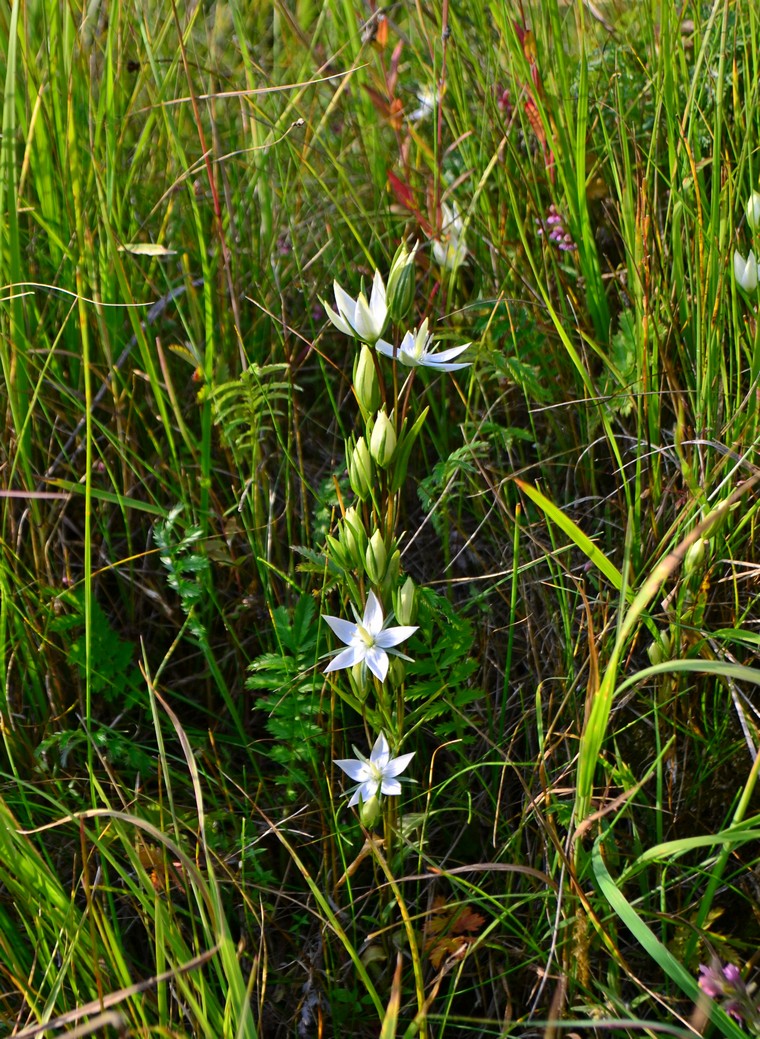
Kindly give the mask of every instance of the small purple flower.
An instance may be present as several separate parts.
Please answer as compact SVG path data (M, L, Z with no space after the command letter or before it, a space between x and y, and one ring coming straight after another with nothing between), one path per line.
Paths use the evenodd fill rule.
M698 980L699 986L711 999L720 999L723 1010L740 1023L745 1023L756 1028L760 1017L760 1012L753 998L754 985L749 986L745 983L737 966L729 963L722 967L719 960L714 959L709 966L699 965L700 976Z
M710 997L714 999L723 995L724 981L723 973L716 963L712 966L700 965L699 970L701 975L698 980L699 987Z
M563 218L554 204L551 204L543 220L536 219L537 231L538 236L546 236L559 250L564 252L573 251L577 248L572 236L565 227Z

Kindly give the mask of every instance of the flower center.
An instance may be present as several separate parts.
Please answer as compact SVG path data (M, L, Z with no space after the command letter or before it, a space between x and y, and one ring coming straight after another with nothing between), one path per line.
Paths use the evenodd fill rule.
M375 637L361 624L357 624L357 633L369 650L375 645Z

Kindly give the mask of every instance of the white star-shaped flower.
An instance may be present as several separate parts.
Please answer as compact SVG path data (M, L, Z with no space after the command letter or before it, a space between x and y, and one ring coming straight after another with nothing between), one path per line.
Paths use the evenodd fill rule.
M351 667L361 662L382 682L386 679L389 666L388 652L407 660L411 659L393 648L410 637L417 630L417 626L384 627L382 608L374 592L370 591L362 619L351 604L356 620L355 624L340 618L324 615L323 618L337 636L348 648L339 652L325 669L325 673Z
M369 302L362 291L355 301L335 280L334 290L337 313L323 300L323 305L330 321L344 334L358 338L372 346L384 331L388 315L385 286L380 271L375 271Z
M422 366L445 372L455 371L469 366L473 362L464 362L450 363L457 357L463 353L472 343L467 343L461 346L435 352L432 351L433 335L428 333L428 319L426 318L416 332L407 331L401 343L397 349L385 340L379 339L376 344L377 351L389 357L394 357L401 363L410 367Z
M358 784L354 789L348 807L353 807L361 801L367 803L371 798L379 795L396 796L401 793L401 783L396 777L404 771L414 756L414 752L392 758L386 737L380 733L367 760L354 746L357 759L334 760L335 764Z
M432 249L434 260L443 268L454 272L466 262L468 250L464 233L464 225L458 209L453 201L450 208L446 203L441 203L442 223L441 238L433 238Z
M418 91L416 96L419 104L407 117L410 122L419 122L425 119L434 112L434 107L440 103L441 98L440 91L435 91L429 87L424 87Z

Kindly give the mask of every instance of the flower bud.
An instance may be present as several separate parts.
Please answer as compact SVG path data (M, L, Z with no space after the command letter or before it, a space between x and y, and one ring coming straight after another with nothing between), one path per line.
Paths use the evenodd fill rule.
M760 225L760 193L753 191L746 205L746 216L747 222L752 231L756 231Z
M393 423L384 410L377 413L370 440L370 453L375 462L382 468L386 468L391 461L396 448L397 438Z
M660 634L659 641L654 641L647 647L647 653L651 664L655 666L660 663L669 658L671 650L671 642L669 632L665 631Z
M372 464L368 448L364 436L357 440L353 450L347 445L349 483L354 492L360 500L365 501L370 497L372 488L372 479L373 475Z
M400 625L405 626L414 624L416 619L417 609L415 590L415 586L411 577L408 577L403 586L395 591L393 596L394 610L395 617Z
M339 540L330 535L326 535L326 544L329 554L337 565L344 569L346 569L353 566L353 558L347 555L345 547Z
M366 664L363 660L353 665L348 673L352 690L360 701L365 701L367 697L370 687L370 678Z
M683 565L683 571L685 576L689 576L696 571L701 569L705 559L706 551L709 545L709 539L701 537L690 546L685 555Z
M392 656L389 660L389 668L386 680L389 684L391 688L397 689L404 683L406 676L406 666L403 660L396 656Z
M382 591L385 596L390 596L392 592L397 586L400 575L401 566L400 563L400 552L396 547L391 554L387 562L383 582Z
M380 816L381 812L379 800L377 795L373 795L368 801L361 803L360 812L360 819L365 828L369 829L373 828Z
M365 553L365 562L367 575L374 586L379 586L385 576L387 565L387 552L381 532L376 530L370 540Z
M389 312L394 321L401 324L411 309L414 302L416 287L416 282L414 262L419 243L414 243L411 252L407 249L407 245L404 241L397 251L392 262L388 279L387 292L387 302Z
M734 275L737 283L746 293L752 293L757 289L758 283L758 264L753 250L750 250L746 261L737 250L734 253Z
M378 380L376 367L372 351L366 344L362 344L354 369L353 383L354 391L361 409L365 417L377 411L381 402L381 392Z
M353 566L361 572L364 566L364 556L367 545L367 536L361 518L353 506L347 509L342 521L341 528L340 542L346 557L351 560Z

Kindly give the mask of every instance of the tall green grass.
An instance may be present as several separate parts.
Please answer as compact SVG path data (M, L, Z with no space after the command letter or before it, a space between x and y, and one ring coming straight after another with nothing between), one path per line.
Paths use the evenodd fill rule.
M280 3L62 5L54 0L16 0L0 13L3 105L0 151L0 359L6 434L0 452L0 847L0 1013L10 1035L55 1034L67 1028L185 1036L360 1035L454 1037L604 1027L622 1035L741 1031L696 985L697 967L715 957L756 972L757 575L758 299L735 284L732 253L760 252L743 211L760 173L758 14L753 4L523 3L396 5L380 20L356 0ZM350 499L343 446L361 421L351 385L357 346L324 320L334 278L354 296L408 239L420 240L411 328L428 316L444 346L473 341L474 366L452 377L420 376L411 406L430 409L398 503L403 567L419 587L423 607L403 712L416 785L404 787L395 830L379 845L346 809L334 761L366 743L368 720L321 675L328 643L317 614L335 612L329 542ZM432 243L448 235L442 203L459 211L469 255L457 270L441 270ZM559 219L568 249L551 240Z

